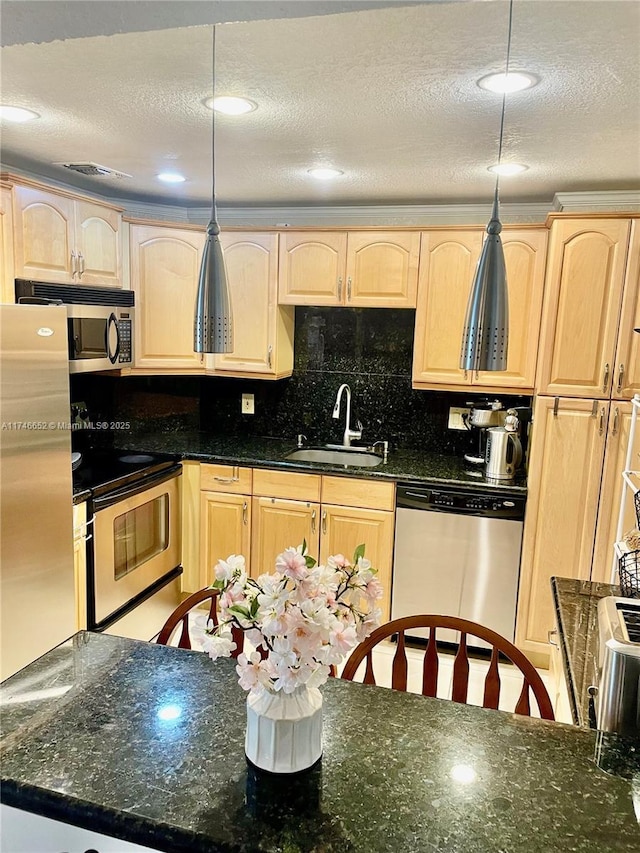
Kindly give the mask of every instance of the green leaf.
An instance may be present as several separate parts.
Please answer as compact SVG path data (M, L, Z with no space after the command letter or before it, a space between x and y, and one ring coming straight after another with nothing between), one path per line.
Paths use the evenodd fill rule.
M252 619L249 610L245 607L235 604L228 608L228 611L236 615L246 619Z
M301 548L301 553L303 556L305 555L307 550L307 546L306 539L303 539L302 545Z
M252 600L250 610L250 618L255 618L259 608L259 603L257 597Z
M216 580L211 584L211 588L222 590L223 589L227 586L227 581L223 580Z
M310 569L314 567L315 566L317 562L314 558L309 556L305 556L306 566L306 567Z
M359 558L364 557L365 551L365 544L363 543L356 547L354 554L354 565L357 564Z

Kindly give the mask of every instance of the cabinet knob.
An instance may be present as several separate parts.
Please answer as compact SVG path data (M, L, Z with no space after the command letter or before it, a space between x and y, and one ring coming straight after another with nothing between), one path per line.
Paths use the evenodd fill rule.
M339 276L337 282L337 293L338 301L340 301L342 297L342 284L343 280L341 276Z
M604 406L600 409L600 414L598 430L599 435L603 435L604 432L605 414L606 411Z
M619 366L618 374L617 389L617 393L620 393L622 391L624 372L625 374L625 368L623 362Z
M247 501L243 501L242 513L243 525L247 526L248 522L248 506Z
M617 405L614 409L614 415L612 427L612 436L616 435L618 431L619 417L619 408Z
M315 509L314 509L311 514L311 529L312 533L316 533L316 520L317 514Z
M326 535L327 529L327 512L323 510L322 515L322 533Z
M604 372L602 389L603 393L607 391L608 384L609 380L610 371L610 367L609 363L605 363Z
M350 276L349 276L347 280L347 300L350 301L351 299L351 290L352 280Z

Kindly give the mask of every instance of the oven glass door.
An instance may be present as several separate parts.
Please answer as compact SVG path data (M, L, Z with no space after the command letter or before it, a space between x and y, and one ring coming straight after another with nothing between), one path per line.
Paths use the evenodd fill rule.
M94 532L94 565L95 621L99 623L158 581L180 564L180 526L177 476L166 481L96 512Z

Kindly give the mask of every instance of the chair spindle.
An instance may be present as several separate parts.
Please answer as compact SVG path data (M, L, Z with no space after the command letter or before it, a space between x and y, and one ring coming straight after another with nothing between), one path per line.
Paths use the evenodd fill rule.
M392 670L392 688L398 690L406 691L407 683L407 669L408 665L405 648L405 639L404 632L400 631L398 635L397 648L393 659Z
M184 649L191 649L191 645L189 631L188 615L185 615L181 621L182 623L182 627L181 634L179 642L178 647Z
M439 664L437 650L436 626L430 628L427 647L423 662L423 673L422 694L431 697L436 697Z
M529 685L525 677L523 681L523 687L517 702L515 709L515 713L521 715L530 716L531 714L529 692Z
M483 708L498 709L500 690L500 679L498 666L499 654L498 648L494 647L492 651L490 666L485 681Z
M371 651L366 658L366 669L364 679L364 684L369 684L376 685L374 674L373 667L373 657Z
M453 672L452 701L465 704L467 700L469 672L469 662L467 650L467 635L462 631L458 650L454 661Z

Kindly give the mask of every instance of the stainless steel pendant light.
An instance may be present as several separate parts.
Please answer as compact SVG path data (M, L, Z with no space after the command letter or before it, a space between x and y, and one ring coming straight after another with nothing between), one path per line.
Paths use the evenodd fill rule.
M215 111L212 111L212 210L200 270L195 310L194 335L194 351L198 353L225 353L233 351L233 336L231 304L223 253L219 237L220 229L217 219L215 188ZM214 91L215 97L215 25L212 40L212 60Z
M460 367L465 370L501 371L507 369L508 339L508 296L504 253L500 236L502 226L499 216L499 173L497 173L492 213L487 228L487 236L483 246L470 293L463 335ZM506 65L505 72L508 76L511 44L513 0L510 0ZM503 92L498 159L500 166L502 154L506 93Z

